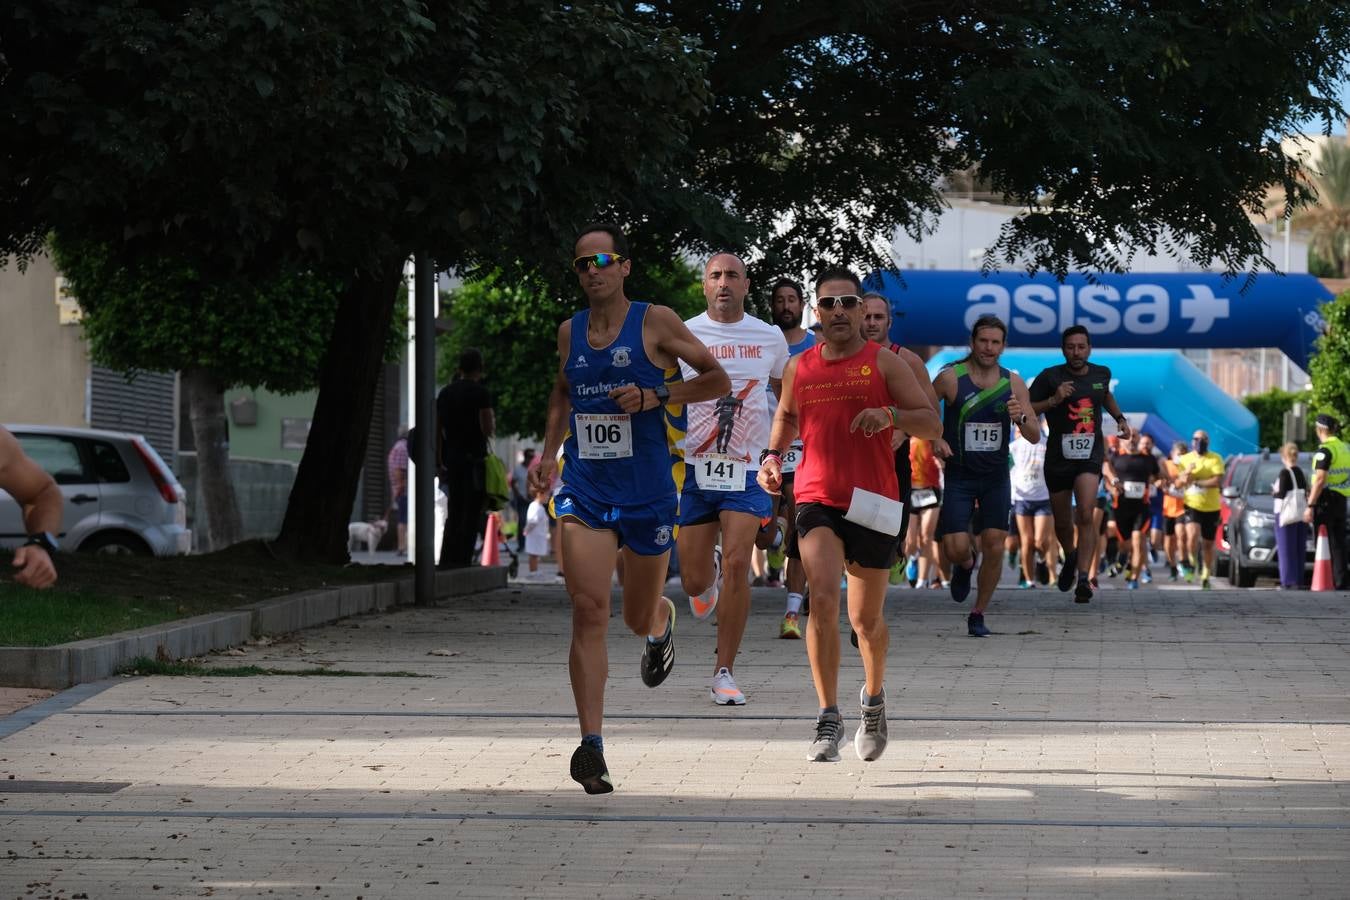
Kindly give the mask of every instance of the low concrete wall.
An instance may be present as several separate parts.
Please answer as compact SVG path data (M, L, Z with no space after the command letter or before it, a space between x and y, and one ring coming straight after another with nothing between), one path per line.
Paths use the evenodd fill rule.
M415 601L412 577L391 581L304 592L263 601L232 610L159 624L136 630L49 647L0 647L0 685L58 690L106 678L138 657L179 660L240 644L255 636L283 634L332 622L353 615L410 605ZM476 567L437 573L436 594L437 600L506 587L506 567Z

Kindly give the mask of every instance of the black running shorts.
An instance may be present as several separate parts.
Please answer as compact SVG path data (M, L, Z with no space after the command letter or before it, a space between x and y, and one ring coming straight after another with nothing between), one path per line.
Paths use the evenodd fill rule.
M796 529L785 546L785 552L788 557L800 559L799 540L815 528L826 527L843 541L845 561L864 568L879 569L889 569L896 560L899 540L897 536L886 535L845 519L844 511L818 503L811 502L797 505Z

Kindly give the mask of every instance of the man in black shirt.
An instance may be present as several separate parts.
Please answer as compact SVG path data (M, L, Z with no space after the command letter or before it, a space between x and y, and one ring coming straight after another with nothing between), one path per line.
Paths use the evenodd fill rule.
M1043 370L1030 385L1029 394L1035 414L1046 416L1050 431L1044 471L1054 517L1056 535L1066 554L1057 584L1062 592L1070 590L1077 570L1076 602L1088 603L1092 596L1089 567L1097 552L1097 530L1092 519L1105 455L1102 422L1103 408L1114 416L1122 440L1128 437L1131 431L1112 394L1110 369L1087 362L1092 348L1086 327L1074 324L1062 333L1062 349L1066 363Z
M489 451L488 440L495 433L495 420L491 395L482 384L483 364L481 353L476 348L467 348L461 354L455 379L439 392L437 399L437 455L442 486L447 493L448 505L439 568L457 568L471 565L476 537L481 530L486 504L486 491L484 461Z
M1129 543L1130 563L1126 575L1126 587L1131 590L1137 589L1141 572L1144 567L1144 539L1151 522L1151 496L1161 480L1161 472L1154 455L1139 448L1133 434L1119 442L1120 451L1105 462L1103 470L1115 499L1116 520L1122 539Z

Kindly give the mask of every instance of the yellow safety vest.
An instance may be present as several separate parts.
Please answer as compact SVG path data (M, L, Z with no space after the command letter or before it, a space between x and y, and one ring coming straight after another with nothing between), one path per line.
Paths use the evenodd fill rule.
M1327 474L1326 487L1350 498L1350 446L1338 437L1330 437L1318 448L1327 450L1332 456Z

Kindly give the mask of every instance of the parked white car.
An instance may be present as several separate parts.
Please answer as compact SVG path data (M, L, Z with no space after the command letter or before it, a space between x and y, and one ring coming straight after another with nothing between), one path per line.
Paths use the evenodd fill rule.
M185 492L172 472L146 438L135 434L80 428L7 424L27 455L52 476L63 493L64 503L62 524L57 536L63 550L115 554L170 556L187 553L191 547L191 530L186 527ZM26 533L19 504L8 494L0 490L0 546L11 548L24 544Z

